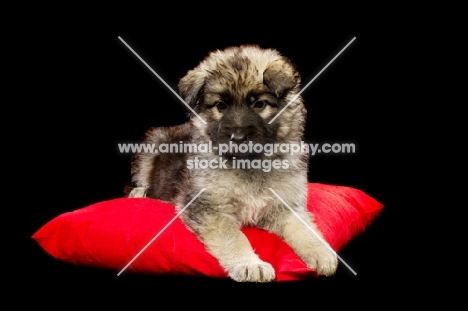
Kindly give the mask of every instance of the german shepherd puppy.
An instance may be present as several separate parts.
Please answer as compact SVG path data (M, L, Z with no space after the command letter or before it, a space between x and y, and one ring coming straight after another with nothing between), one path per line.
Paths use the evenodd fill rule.
M309 267L326 276L334 274L337 268L337 255L319 238L320 234L314 225L313 216L306 209L307 193L308 152L291 153L275 147L286 144L300 144L303 137L306 115L306 110L300 95L300 75L291 62L274 49L263 49L255 45L245 45L212 52L195 68L189 71L178 83L179 94L193 110L187 123L171 127L152 128L147 132L143 143L159 146L190 144L191 151L166 152L142 153L135 154L132 161L132 186L125 191L129 197L149 197L173 203L178 211L186 207L180 217L187 227L195 233L232 279L241 282L268 282L275 279L275 272L272 266L259 258L240 229L244 226L256 226L274 233L281 237ZM205 189L191 204L190 202L201 190ZM212 146L210 150L201 147ZM274 191L282 200L277 197L270 189Z

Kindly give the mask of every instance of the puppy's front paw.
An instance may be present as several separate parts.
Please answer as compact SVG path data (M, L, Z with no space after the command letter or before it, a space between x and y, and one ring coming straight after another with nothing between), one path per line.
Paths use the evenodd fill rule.
M329 276L335 274L338 264L338 259L336 253L332 252L331 250L324 246L319 247L315 248L313 254L311 254L305 258L305 263L306 261L307 266L317 271L318 275Z
M258 260L253 260L250 262L244 263L240 263L229 270L229 276L234 280L240 282L269 282L275 280L275 272L273 267L269 263Z

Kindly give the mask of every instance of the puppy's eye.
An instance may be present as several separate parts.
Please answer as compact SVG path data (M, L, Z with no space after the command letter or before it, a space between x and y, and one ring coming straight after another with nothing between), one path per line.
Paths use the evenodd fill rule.
M216 102L215 106L217 107L218 111L222 112L223 111L226 109L227 109L227 105L226 103L222 101L217 101L219 102Z
M262 100L260 100L256 101L253 105L253 110L256 112L260 112L265 108L266 104L266 102Z

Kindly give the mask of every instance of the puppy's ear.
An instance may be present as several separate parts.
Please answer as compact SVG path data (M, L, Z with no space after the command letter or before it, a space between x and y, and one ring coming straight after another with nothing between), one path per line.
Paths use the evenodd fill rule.
M288 62L282 60L278 60L269 64L265 70L263 74L263 83L269 87L275 93L278 98L282 97L294 88L299 86L300 82L300 76L297 70Z
M191 70L181 79L178 84L178 89L179 93L184 100L190 107L194 108L197 103L198 95L203 86L205 82L206 76L206 72L202 71L197 68L192 70Z

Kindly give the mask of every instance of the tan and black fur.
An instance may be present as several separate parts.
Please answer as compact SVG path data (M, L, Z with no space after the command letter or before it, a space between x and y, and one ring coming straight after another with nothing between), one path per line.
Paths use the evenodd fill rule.
M273 189L314 230L313 216L306 210L308 158L307 153L296 154L278 153L268 156L261 154L226 153L222 155L228 165L228 169L187 169L187 160L194 159L220 160L218 152L208 153L188 153L170 154L140 153L135 155L132 164L132 188L127 192L130 197L146 196L170 202L180 211L201 189L207 188L180 216L186 226L196 234L213 256L217 258L232 279L239 281L266 282L275 280L275 271L270 264L259 259L241 230L241 226L257 226L275 233L284 239L304 261L310 267L327 276L334 274L337 267L337 256L324 245L268 188ZM240 143L250 141L261 144L274 143L300 143L303 137L306 113L302 99L299 95L271 125L267 123L300 92L300 76L289 60L272 49L262 49L251 44L212 52L195 68L187 73L178 84L179 95L206 121L206 125L193 113L187 123L169 128L152 128L146 134L144 142L153 144L186 142L197 143L212 141L214 145L231 142ZM276 169L266 172L260 169L234 169L230 164L233 159L287 160L289 167Z

